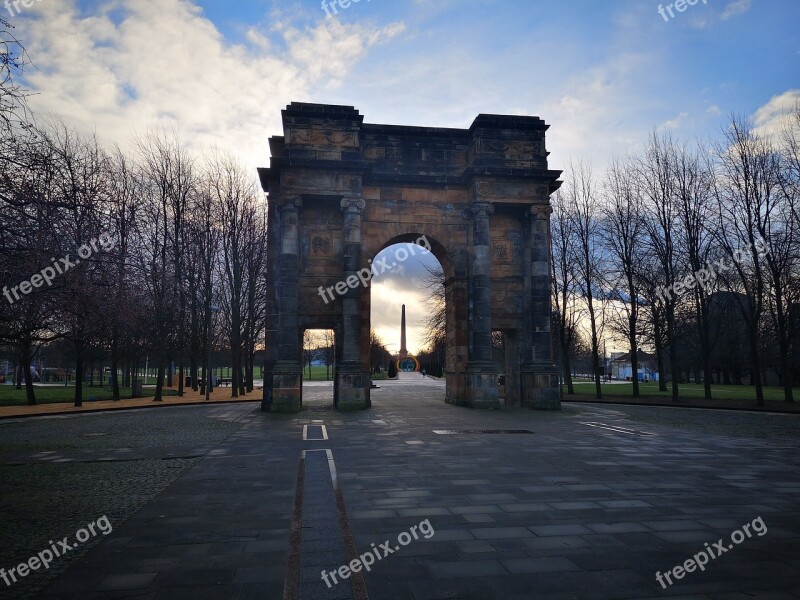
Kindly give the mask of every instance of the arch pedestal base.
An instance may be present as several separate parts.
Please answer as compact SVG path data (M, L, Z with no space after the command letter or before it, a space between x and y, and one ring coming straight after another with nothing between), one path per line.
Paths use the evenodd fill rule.
M558 372L555 366L549 365L536 365L526 364L521 367L522 385L522 403L524 407L540 410L561 410L561 404L558 386L559 382Z
M302 367L299 362L280 361L275 364L272 377L272 401L270 407L270 412L277 413L290 413L302 411Z
M371 407L370 392L370 376L360 363L342 363L337 367L336 392L336 408L341 411L356 410L363 410Z

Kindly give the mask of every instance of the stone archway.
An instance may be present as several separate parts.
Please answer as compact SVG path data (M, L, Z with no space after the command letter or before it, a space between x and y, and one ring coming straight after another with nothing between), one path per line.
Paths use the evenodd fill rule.
M370 406L369 349L370 296L368 287L369 259L390 244L427 237L445 270L448 328L447 403L478 408L498 407L497 369L492 360L491 331L502 330L515 341L510 403L545 409L559 409L558 380L552 359L549 257L550 250L549 197L560 185L560 171L548 170L545 143L546 124L537 117L479 115L468 130L367 124L354 107L293 103L283 111L284 136L270 138L271 167L258 170L263 188L269 195L268 311L275 326L267 329L263 411L292 412L302 408L301 354L303 329L328 327L336 331L335 405L340 409L362 409Z
M429 248L440 264L444 273L445 285L447 348L445 360L446 384L446 402L453 404L465 404L463 387L467 370L468 354L467 327L463 326L468 322L467 287L468 283L466 275L467 257L463 249L459 249L459 240L465 233L457 230L465 224L463 216L458 223L459 228L443 226L436 223L415 223L381 222L370 223L370 233L364 241L363 248L366 257L375 257L384 249L396 244L424 242L425 248ZM365 290L364 308L365 314L369 320L371 313L371 287Z

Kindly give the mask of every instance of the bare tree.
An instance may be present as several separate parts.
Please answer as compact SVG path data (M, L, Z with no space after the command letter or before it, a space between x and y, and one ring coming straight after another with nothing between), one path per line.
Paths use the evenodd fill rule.
M197 315L197 329L201 329L199 325L202 321L202 334L199 338L199 349L204 367L204 385L206 400L209 399L212 386L211 357L213 346L215 299L214 288L221 234L213 219L216 201L216 192L215 173L213 169L207 169L200 181L195 196L193 224L193 242L197 287L199 291L195 296L197 305L192 309Z
M216 215L221 236L222 257L220 262L225 288L225 297L230 323L229 335L232 366L232 396L237 397L246 393L242 369L244 331L247 296L245 285L247 278L248 254L256 250L255 246L263 239L256 204L256 193L253 181L231 156L217 155L210 164L211 187L216 207ZM254 341L255 336L253 331L250 335Z
M22 85L21 81L25 66L31 62L23 45L16 37L13 32L14 27L10 22L0 17L0 144L2 160L11 157L7 153L8 145L13 143L15 135L22 129L30 128L31 115L27 106L27 99L31 93Z
M139 177L133 164L123 152L117 147L112 158L111 167L112 172L111 189L108 208L110 217L113 224L116 241L114 252L114 259L116 263L116 274L115 285L108 298L112 308L110 319L111 386L114 400L120 400L120 386L119 377L120 351L124 336L134 327L130 320L135 304L130 301L135 288L131 284L132 274L130 268L131 241L137 218L137 202L139 194Z
M767 280L775 267L777 276L775 296L782 326L786 327L788 310L783 304L784 296L780 284L780 275L784 268L789 245L780 244L780 213L779 159L770 142L756 135L746 118L731 117L730 124L717 148L719 173L715 190L719 215L716 231L717 240L734 267L735 280L724 272L722 274L733 291L742 291L734 296L747 326L751 360L751 384L755 385L758 406L764 405L760 336L767 298ZM781 332L779 338L782 353L788 336ZM771 258L773 243L779 258ZM766 255L761 251L765 242L769 251Z
M267 208L262 204L251 206L246 224L244 257L245 263L244 283L245 311L243 337L243 349L247 392L252 392L254 388L254 363L257 343L262 338L266 325L266 304L265 299L268 292L265 283L264 273L267 255Z
M577 272L577 282L578 288L586 304L590 326L590 337L593 363L592 372L595 382L597 399L602 398L599 346L602 312L598 306L595 297L595 290L602 280L601 267L601 255L596 190L590 165L581 163L577 165L571 164L567 172L564 195L566 204L570 230L575 238L572 260Z
M680 247L684 254L684 261L692 274L703 273L710 261L712 250L712 235L713 167L707 159L703 158L707 153L693 152L684 147L676 150L672 166L674 182L674 189L677 200L677 214L680 224ZM712 368L711 359L713 348L712 329L709 297L710 281L690 283L697 278L694 274L687 279L693 290L693 299L703 373L704 395L706 399L711 399Z
M552 246L551 267L552 275L551 280L557 331L562 366L568 394L575 394L572 376L571 357L578 332L579 311L577 307L577 272L572 259L575 253L575 235L571 228L572 221L569 217L563 193L560 189L553 197L551 203L554 212L551 217Z
M104 299L114 282L109 279L105 253L97 245L97 240L108 235L109 223L104 215L111 189L110 159L95 137L82 137L60 122L54 122L48 129L39 133L50 147L55 166L51 195L59 199L58 219L51 224L55 255L67 257L75 265L58 278L60 286L53 289L59 293L60 317L58 321L62 335L73 343L75 352L75 406L82 406L85 352L102 336L102 320L96 317L107 308Z
M432 352L441 347L446 347L446 309L444 272L440 266L425 265L426 272L423 281L428 291L425 301L427 316L425 322L425 345Z
M653 274L654 278L653 284L664 283L664 294L657 294L661 300L666 324L666 334L670 363L672 399L677 402L679 395L679 377L680 373L676 340L676 308L679 298L672 285L676 283L680 272L677 253L678 203L676 198L674 177L675 151L674 141L668 136L660 136L653 131L643 156L637 162L639 186L643 193L647 210L644 222L648 236L647 241L649 251L657 268ZM661 309L655 309L652 315L658 315Z
M174 301L174 292L178 275L174 261L173 215L171 211L176 183L176 171L180 171L181 154L172 140L160 132L153 132L138 140L139 159L142 176L142 191L143 205L140 214L144 222L140 228L141 238L138 250L139 266L146 275L145 282L152 308L152 347L156 350L157 376L154 401L159 402L163 400L163 388L168 360L176 342L176 307Z
M627 334L632 370L633 397L640 397L638 373L640 285L639 267L642 256L645 234L645 228L642 218L643 206L633 165L616 160L611 163L606 176L605 189L607 200L607 208L606 217L603 221L603 236L606 247L614 265L611 291L626 314L626 326L623 331Z

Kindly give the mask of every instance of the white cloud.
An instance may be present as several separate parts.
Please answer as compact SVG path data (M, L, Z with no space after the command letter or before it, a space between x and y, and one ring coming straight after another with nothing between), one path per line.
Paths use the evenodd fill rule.
M758 109L753 116L753 122L756 132L762 135L776 135L780 133L783 126L788 122L790 111L800 104L800 89L791 89L770 99L766 104Z
M687 121L689 116L689 112L682 112L673 118L661 124L659 128L662 129L672 129L670 130L678 129L684 126Z
M551 163L562 169L571 158L581 157L593 162L600 170L612 155L631 149L631 139L638 139L646 133L647 127L641 128L630 119L631 109L645 109L645 102L632 85L643 72L651 68L653 57L645 54L621 53L598 65L587 68L565 82L558 98L543 105L542 113L553 127L548 133L548 149L552 152Z
M80 14L73 0L35 4L20 23L37 69L29 71L29 85L39 93L30 103L38 113L55 112L80 129L97 131L103 139L124 144L134 132L160 125L176 129L196 148L216 145L238 154L251 169L268 163L267 137L281 132L280 109L293 100L308 100L316 89L336 85L373 46L401 34L404 26L398 23L379 28L363 24L347 25L335 19L323 19L305 30L277 24L267 34L254 28L244 33L247 45L229 42L197 6L186 0L160 0L156 11L151 0L117 0L107 3L88 16Z
M727 20L737 15L747 13L752 6L752 0L737 0L727 5L723 11L721 18L723 20Z

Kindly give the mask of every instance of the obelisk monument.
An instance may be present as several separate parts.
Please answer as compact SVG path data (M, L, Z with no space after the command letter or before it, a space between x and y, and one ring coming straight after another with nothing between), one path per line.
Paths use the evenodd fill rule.
M406 345L406 308L404 304L402 305L401 328L401 340L399 353L399 357L401 360L407 357L408 353Z

